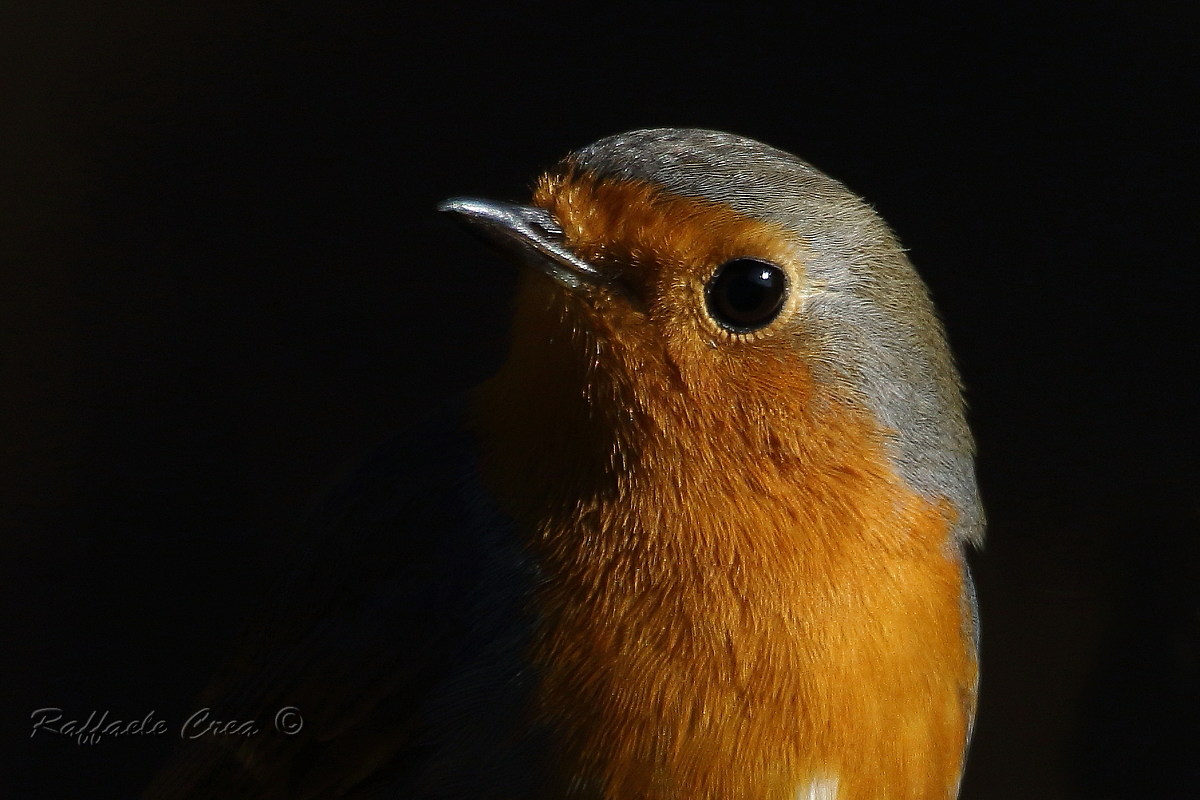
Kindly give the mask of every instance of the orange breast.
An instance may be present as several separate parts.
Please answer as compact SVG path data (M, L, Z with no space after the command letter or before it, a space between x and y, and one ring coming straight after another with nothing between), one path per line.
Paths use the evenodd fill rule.
M557 731L559 773L547 797L792 799L813 780L836 780L838 798L944 798L955 793L977 676L973 654L964 634L962 572L948 540L951 511L922 500L896 478L883 453L881 435L862 413L814 398L811 385L785 413L802 416L801 450L751 456L729 449L682 422L667 435L650 437L611 482L569 465L589 462L589 439L545 430L547 418L518 412L509 399L527 377L509 369L480 392L476 416L489 453L488 480L525 528L547 577L535 599L542 623L530 658L541 674L537 713ZM549 400L555 388L541 385Z

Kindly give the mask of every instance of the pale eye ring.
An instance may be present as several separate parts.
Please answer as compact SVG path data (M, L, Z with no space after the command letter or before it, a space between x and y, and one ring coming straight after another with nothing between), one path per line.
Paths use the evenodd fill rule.
M723 263L714 272L705 287L705 301L709 316L720 326L734 333L749 333L765 327L778 317L783 308L788 290L788 281L785 271L777 265L757 258L741 257Z

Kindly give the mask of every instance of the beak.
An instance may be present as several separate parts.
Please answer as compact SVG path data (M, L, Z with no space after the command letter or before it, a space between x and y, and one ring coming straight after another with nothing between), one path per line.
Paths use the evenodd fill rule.
M551 214L541 208L470 198L455 198L439 203L438 210L450 213L471 226L474 231L495 246L516 256L521 262L538 270L569 289L575 290L607 283L609 279L593 266L572 253L565 245L563 231Z

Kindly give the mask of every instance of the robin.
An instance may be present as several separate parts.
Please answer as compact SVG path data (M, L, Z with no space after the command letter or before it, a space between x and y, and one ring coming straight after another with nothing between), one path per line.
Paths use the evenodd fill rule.
M982 541L983 523L958 378L927 292L885 222L845 187L788 153L739 136L706 130L654 129L611 136L573 153L539 179L530 206L461 198L441 205L522 263L509 356L500 371L454 409L383 448L317 515L301 548L304 563L251 630L245 646L205 698L213 718L253 716L255 734L196 736L148 796L684 799L941 798L956 797L975 709L978 671L975 603L963 550ZM304 716L300 732L272 729L274 707Z

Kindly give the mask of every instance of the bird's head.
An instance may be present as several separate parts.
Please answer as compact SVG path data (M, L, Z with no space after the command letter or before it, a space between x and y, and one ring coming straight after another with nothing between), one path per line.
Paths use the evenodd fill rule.
M704 130L654 129L611 136L575 152L539 179L531 206L462 199L442 204L527 265L519 292L511 356L492 388L492 400L531 447L595 456L601 470L626 471L661 441L701 462L765 459L815 469L813 452L836 451L840 434L829 419L864 420L908 486L931 500L954 505L958 539L977 539L981 526L972 467L972 444L963 416L958 377L925 289L891 232L869 206L836 182L790 154L739 136ZM530 430L540 425L542 442L529 442ZM819 469L837 469L837 457L823 460Z

